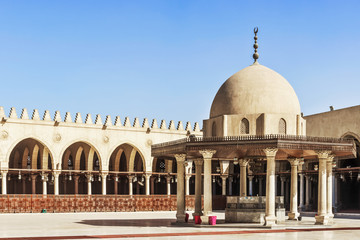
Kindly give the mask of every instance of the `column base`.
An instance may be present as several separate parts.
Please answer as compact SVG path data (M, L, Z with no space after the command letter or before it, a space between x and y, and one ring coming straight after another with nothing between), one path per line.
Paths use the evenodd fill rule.
M186 217L185 213L180 213L182 214L177 213L176 216L176 222L179 223L185 223L185 215Z
M316 220L315 224L318 225L328 225L329 223L329 216L325 215L326 216L315 216L315 220Z
M300 215L298 212L292 213L293 212L289 212L288 215L288 220L297 220L297 219Z
M265 221L264 226L272 226L276 225L277 218L275 217L277 216L266 216L264 217Z

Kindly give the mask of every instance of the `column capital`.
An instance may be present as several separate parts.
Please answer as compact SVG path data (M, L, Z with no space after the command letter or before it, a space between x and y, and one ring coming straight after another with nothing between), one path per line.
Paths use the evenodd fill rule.
M206 158L206 160L210 159L210 161L212 157L216 152L216 150L206 149L202 150L199 151L199 152L203 157L205 161Z
M242 167L246 167L248 164L250 160L251 159L239 159L239 165Z
M152 175L152 173L146 172L144 176L145 176L146 179L149 179Z
M315 152L317 155L320 161L321 158L322 159L327 159L328 157L331 153L331 151L325 150L321 151L315 151Z
M277 148L267 148L263 149L264 152L266 156L267 157L275 157L278 150Z
M220 178L221 176L222 180L226 180L229 176L230 175L221 175Z
M80 176L78 175L74 175L73 177L75 181L78 181Z
M61 173L61 171L59 170L55 170L51 173L55 176L53 177L58 177Z
M177 163L182 162L184 162L186 159L186 154L175 154L174 156L177 162Z
M203 160L202 158L199 158L194 160L195 166L202 166L204 161Z
M335 157L335 155L333 154L329 154L327 160L328 164L330 161L332 163Z
M8 172L8 170L0 170L1 174L7 174Z
M248 177L249 181L251 181L255 178L254 177L253 175L249 175Z
M31 174L30 176L32 180L35 180L37 176L36 174Z
M285 182L287 178L288 177L282 176L280 176L280 178L281 182Z
M106 177L108 175L108 171L102 171L101 174L102 177Z
M135 175L128 175L129 182L133 180L134 176Z
M299 158L291 158L287 160L290 162L291 166L298 166L300 163L301 159Z

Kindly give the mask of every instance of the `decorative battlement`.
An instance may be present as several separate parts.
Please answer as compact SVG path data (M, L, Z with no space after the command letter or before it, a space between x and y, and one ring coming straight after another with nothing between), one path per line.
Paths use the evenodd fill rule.
M173 120L171 120L168 126L165 120L161 120L159 127L157 120L153 119L150 126L147 118L143 118L142 124L137 116L131 124L129 117L125 117L124 121L122 124L120 116L116 116L113 123L110 115L107 115L103 123L100 113L95 116L95 121L92 120L91 114L87 114L83 122L82 117L79 112L75 114L74 121L71 116L70 112L66 112L63 121L59 111L55 111L54 118L52 119L49 111L47 109L44 113L41 119L38 109L34 109L30 119L28 111L26 108L22 108L21 114L19 118L14 107L11 108L8 115L5 114L4 108L0 106L0 122L5 122L9 119L31 120L36 121L54 122L58 125L60 123L64 124L71 123L91 125L99 125L105 127L139 128L142 128L147 130L152 129L162 130L179 131L200 132L201 130L198 122L196 121L192 129L190 122L186 122L185 129L182 121L178 121L177 126Z

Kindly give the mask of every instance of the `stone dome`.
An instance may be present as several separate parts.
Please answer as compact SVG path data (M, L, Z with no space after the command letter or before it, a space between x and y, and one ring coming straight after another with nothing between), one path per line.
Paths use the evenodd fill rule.
M252 65L241 70L228 78L218 91L212 103L210 114L210 118L217 117L223 115L246 114L259 114L263 113L284 114L301 114L299 101L294 90L285 78L276 72L256 62Z

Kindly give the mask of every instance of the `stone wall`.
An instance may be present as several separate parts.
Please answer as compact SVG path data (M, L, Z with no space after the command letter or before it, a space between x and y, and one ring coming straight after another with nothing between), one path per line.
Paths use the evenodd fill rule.
M28 195L24 194L12 195L0 195L0 213L40 213L44 208L49 212L121 212L144 211L176 211L176 195L166 196L168 195L152 195L148 196L144 195L135 195L131 196L125 195L114 195L110 196L96 195L89 196L85 195L49 195L45 196L41 195ZM192 194L191 196L186 196L186 210L190 211L194 210L195 198ZM214 209L220 209L225 198L224 196L214 196Z

